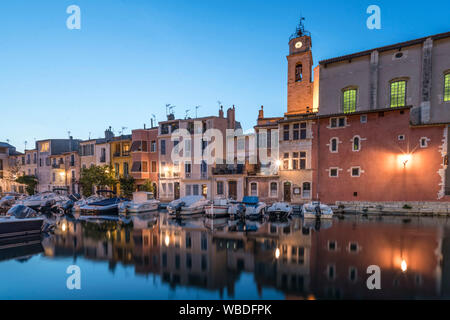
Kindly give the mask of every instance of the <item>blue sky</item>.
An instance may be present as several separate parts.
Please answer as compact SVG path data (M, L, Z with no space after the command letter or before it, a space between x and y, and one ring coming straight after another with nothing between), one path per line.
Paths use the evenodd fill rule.
M217 114L219 99L225 107L236 105L238 118L247 130L254 125L260 105L265 105L266 116L278 116L286 111L286 98L288 39L295 30L300 14L306 17L306 29L312 33L313 51L315 66L320 60L433 34L450 31L449 19L450 1L329 1L183 0L172 1L128 0L18 0L0 2L0 141L9 141L23 151L25 139L30 147L36 139L68 137L67 130L76 138L84 139L100 137L107 126L112 126L117 135L125 126L125 134L150 122L151 115L155 114L159 122L165 118L165 103L175 105L176 117L184 117L186 109L191 109L190 115L195 116L194 106L199 105L198 116ZM382 30L370 30L366 28L367 8L371 3L381 7ZM73 3L81 8L81 30L66 29L66 8Z

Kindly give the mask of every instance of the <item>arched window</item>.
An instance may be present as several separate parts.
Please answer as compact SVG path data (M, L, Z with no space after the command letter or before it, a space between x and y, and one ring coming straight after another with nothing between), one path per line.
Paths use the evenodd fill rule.
M257 184L258 183L255 182L251 183L250 187L252 188L250 188L251 192L251 196L258 196Z
M303 185L303 190L302 197L305 198L310 198L311 196L311 183L308 182L304 182Z
M390 106L393 108L406 106L406 80L397 80L399 81L395 81L391 82L390 89Z
M295 72L295 82L299 82L302 81L302 64L300 63L296 65Z
M444 77L444 101L446 102L450 101L450 70Z
M357 137L354 137L353 140L352 147L353 145L352 150L355 151L359 151L360 149L360 139L357 135Z
M338 152L338 138L332 138L330 141L330 151L333 152L333 153Z
M357 88L350 88L348 89L344 89L343 92L342 102L343 110L344 113L351 113L356 111Z

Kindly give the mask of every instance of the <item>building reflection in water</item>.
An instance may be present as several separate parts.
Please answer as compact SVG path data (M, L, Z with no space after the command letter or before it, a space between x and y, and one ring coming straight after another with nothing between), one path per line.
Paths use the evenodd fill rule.
M156 276L173 288L178 286L204 289L220 293L220 297L234 297L236 284L244 272L251 274L261 296L263 288L271 288L283 293L287 299L306 299L353 298L357 299L430 298L448 296L450 289L450 245L447 229L438 223L406 223L402 219L386 222L357 219L334 220L330 226L307 225L299 217L287 222L241 222L222 220L209 221L201 219L178 222L161 213L134 218L133 224L129 226L112 221L99 223L64 220L60 222L54 235L43 242L45 255L49 258L61 256L94 260L108 261L112 273L117 263L134 266L136 274ZM366 283L369 276L366 271L369 265L378 265L381 269L381 290L368 290Z

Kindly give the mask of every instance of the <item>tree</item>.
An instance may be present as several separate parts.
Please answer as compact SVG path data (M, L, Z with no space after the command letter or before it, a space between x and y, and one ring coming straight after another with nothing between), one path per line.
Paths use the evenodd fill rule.
M36 177L32 175L25 175L19 177L15 180L17 183L22 184L26 186L25 188L26 192L30 195L34 195L35 194L36 186L38 185L38 181Z
M154 193L154 188L152 182L150 180L146 180L146 181L142 186L141 184L140 191L142 191L150 192Z
M112 169L109 165L101 166L97 166L95 165L88 168L84 168L81 170L80 181L80 185L82 188L82 194L87 197L93 194L94 187L100 188L113 187L117 182L112 173Z
M121 194L126 197L129 198L131 197L133 193L136 189L136 184L135 179L131 176L124 176L119 179Z

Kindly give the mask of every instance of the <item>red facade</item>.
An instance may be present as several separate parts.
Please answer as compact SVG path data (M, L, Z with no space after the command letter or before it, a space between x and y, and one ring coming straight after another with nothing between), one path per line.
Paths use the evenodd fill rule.
M409 108L370 112L360 114L327 116L318 118L315 127L313 149L314 177L313 190L315 198L326 203L334 203L338 201L434 201L444 199L445 172L444 165L446 145L446 125L420 126L411 126Z

